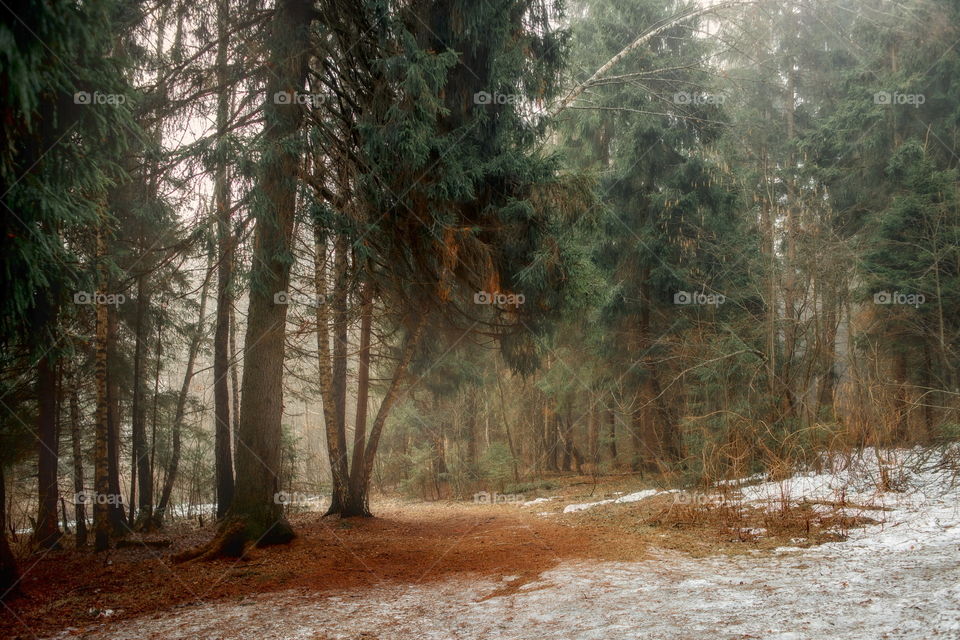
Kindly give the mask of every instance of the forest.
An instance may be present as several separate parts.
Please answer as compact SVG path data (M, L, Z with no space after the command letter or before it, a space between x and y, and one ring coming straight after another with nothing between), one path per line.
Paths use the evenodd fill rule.
M624 639L960 637L960 147L960 1L936 0L15 0L0 10L0 476L0 638Z

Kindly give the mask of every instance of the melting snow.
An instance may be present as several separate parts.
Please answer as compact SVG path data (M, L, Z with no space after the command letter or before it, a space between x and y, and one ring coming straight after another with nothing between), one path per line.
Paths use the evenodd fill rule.
M109 622L85 637L103 640L201 638L230 640L257 637L284 639L481 640L496 638L515 640L601 640L739 638L781 640L960 639L960 492L945 474L930 471L901 478L905 492L880 492L874 475L852 466L841 473L809 475L742 488L747 501L855 499L888 508L871 514L885 522L851 531L849 540L806 549L784 548L772 553L696 558L663 551L636 563L563 563L515 592L491 597L502 590L503 582L491 580L449 580L441 583L385 586L324 597L298 591L264 594L237 602L206 603L137 619ZM596 503L568 506L574 511L606 503L636 501L657 493L654 489Z
M670 491L662 491L655 489L651 489L625 495L615 499L609 499L590 503L572 504L568 505L564 508L563 513L571 513L586 510L601 505L615 503L625 503L636 502L660 493L665 493Z

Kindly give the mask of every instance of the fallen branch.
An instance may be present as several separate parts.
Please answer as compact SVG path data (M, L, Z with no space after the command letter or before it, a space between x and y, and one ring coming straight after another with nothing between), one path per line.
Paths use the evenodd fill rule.
M549 117L555 117L566 108L587 89L603 80L603 76L628 55L635 50L656 36L670 29L685 20L698 17L711 12L732 7L753 4L752 1L736 0L715 5L696 8L667 19L655 25L638 37L597 70L590 78L570 90L565 97L552 107L548 113Z

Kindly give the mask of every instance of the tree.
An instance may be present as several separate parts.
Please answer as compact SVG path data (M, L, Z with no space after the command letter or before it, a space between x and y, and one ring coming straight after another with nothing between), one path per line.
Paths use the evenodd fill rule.
M234 498L221 530L226 535L223 550L229 554L240 554L247 541L262 545L286 543L294 533L282 514L282 505L275 499L279 486L283 367L286 305L278 304L275 295L287 291L290 269L291 242L296 208L301 109L294 101L283 102L275 97L282 92L292 95L302 92L307 66L310 26L313 14L311 4L302 0L281 0L274 9L269 35L271 73L266 86L264 145L255 204L254 254L250 275L250 292L244 352L245 363L241 388L239 447L237 454L237 479Z

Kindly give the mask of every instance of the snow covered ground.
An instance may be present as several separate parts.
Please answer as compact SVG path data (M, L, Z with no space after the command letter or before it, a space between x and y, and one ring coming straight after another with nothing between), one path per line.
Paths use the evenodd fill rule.
M576 639L595 640L754 638L785 640L815 639L940 638L960 639L960 492L948 474L931 470L885 478L902 492L877 491L884 481L874 461L866 460L833 473L800 475L781 482L763 482L742 488L744 501L775 506L780 500L842 500L885 506L889 511L869 513L883 523L850 531L846 541L805 549L783 548L773 552L697 559L674 553L658 552L638 563L564 563L529 582L509 589L509 582L452 580L433 584L380 587L324 597L294 591L262 595L238 602L206 604L178 609L155 616L117 622L85 637L117 640L139 638L251 638L407 640Z

